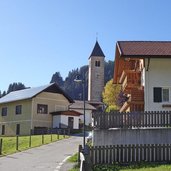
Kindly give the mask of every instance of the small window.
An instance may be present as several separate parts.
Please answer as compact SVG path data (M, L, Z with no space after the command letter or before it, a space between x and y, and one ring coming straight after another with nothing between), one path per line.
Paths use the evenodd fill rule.
M2 125L2 133L0 134L5 135L5 125Z
M1 113L2 116L7 116L7 107L3 107Z
M100 61L95 61L95 65L96 67L100 67Z
M20 124L17 124L16 127L16 135L20 135Z
M169 102L169 88L163 88L162 91L162 102Z
M41 104L37 104L37 113L40 114L48 114L48 105Z
M15 110L16 114L21 114L22 112L22 105L17 105L16 108L16 112Z

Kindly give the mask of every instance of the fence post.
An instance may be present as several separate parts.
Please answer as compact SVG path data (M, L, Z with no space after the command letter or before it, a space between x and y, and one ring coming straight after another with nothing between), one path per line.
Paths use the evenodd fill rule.
M84 150L84 154L83 152L85 159L85 161L83 163L84 171L92 171L92 163L90 157L90 149L88 145L86 145Z
M80 167L80 152L82 152L82 145L79 145L78 150L78 164Z
M50 129L51 133L51 143L53 139L52 138L52 129Z
M59 130L57 131L58 133L57 132L58 135L58 141L59 139Z
M2 151L3 139L1 137L0 142L0 155L2 155Z
M44 133L42 131L42 144L44 144Z
M17 134L16 139L16 150L18 151L19 140L19 136Z
M65 138L65 128L63 131L63 138Z
M30 132L29 145L30 148L31 146L31 138L32 134L32 130L31 128Z

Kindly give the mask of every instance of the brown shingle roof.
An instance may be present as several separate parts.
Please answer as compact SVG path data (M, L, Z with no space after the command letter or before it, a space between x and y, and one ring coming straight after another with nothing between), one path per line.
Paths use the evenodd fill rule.
M120 56L130 57L142 57L146 56L153 57L160 57L162 56L167 57L171 57L171 41L118 41L118 47L120 51Z

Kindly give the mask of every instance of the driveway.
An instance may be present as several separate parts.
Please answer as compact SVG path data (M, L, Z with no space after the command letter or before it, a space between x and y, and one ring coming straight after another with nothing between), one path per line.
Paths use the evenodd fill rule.
M31 149L21 152L10 155L3 157L0 158L0 171L60 171L62 164L66 161L68 157L72 155L78 151L78 145L83 143L82 142L82 137L75 137L77 136L62 140L47 145L43 145L43 146Z

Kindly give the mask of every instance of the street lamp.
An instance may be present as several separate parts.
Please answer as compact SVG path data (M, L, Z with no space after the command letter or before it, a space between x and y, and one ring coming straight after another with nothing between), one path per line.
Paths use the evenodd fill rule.
M83 74L84 75L83 78L84 79L79 79L81 78L77 75L75 79L73 80L78 83L82 83L83 87L83 100L84 104L83 109L83 150L85 150L85 75Z

